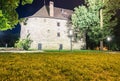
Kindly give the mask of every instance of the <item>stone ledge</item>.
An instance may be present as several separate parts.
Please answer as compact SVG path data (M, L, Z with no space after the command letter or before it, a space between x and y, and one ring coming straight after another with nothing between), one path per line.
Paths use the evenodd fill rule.
M23 51L23 49L17 48L0 48L0 51Z

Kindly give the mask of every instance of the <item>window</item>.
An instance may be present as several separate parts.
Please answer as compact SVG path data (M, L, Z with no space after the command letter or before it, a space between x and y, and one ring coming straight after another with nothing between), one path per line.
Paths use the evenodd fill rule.
M63 14L64 13L64 9L61 9L61 13Z
M22 23L25 25L27 25L28 18L25 18L24 22Z
M78 34L76 32L75 34L75 38L78 38Z
M60 37L60 32L58 32L57 35L57 37Z
M29 33L29 30L27 30L27 33Z
M50 33L50 30L48 28L47 33Z
M58 21L57 24L58 28L60 25L60 23Z
M74 42L77 42L78 36L78 34L76 33L74 33Z

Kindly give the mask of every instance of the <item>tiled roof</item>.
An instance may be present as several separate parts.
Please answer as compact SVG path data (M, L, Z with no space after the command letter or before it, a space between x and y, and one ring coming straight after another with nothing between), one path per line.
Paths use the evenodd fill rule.
M54 17L59 18L64 18L62 19L66 18L65 19L70 17L73 12L72 10L64 9L55 7L54 10Z
M47 8L48 7L44 6L34 14L32 15L34 16L38 16L39 17L40 16L45 17L49 17L49 11L48 13Z
M58 7L54 7L54 18L67 19L70 17L73 12L72 10L59 8ZM31 16L34 16L37 17L35 16L40 17L50 17L49 12L49 6L45 6L45 4L43 7L34 14Z

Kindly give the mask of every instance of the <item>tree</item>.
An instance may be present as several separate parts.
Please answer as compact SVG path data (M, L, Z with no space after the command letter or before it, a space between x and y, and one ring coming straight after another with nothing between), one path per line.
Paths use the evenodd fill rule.
M99 13L100 7L101 9L103 5L101 1L102 0L86 0L85 3L86 4L75 8L74 14L72 16L72 22L74 26L75 29L79 29L81 31L78 31L86 34L86 41L88 41L88 37L92 38L90 37L92 36L89 36L93 34L90 34L92 30L92 33L97 34L98 34L98 31L94 31L96 30L100 30L99 23L100 21L99 17ZM95 40L99 40L97 39L94 37L94 38L91 39Z
M117 19L118 24L115 26L113 31L114 35L114 40L112 42L113 46L112 44L113 49L111 50L117 50L118 51L119 50L120 52L120 10L118 10L116 15L118 20Z
M11 29L14 27L15 27L15 26L18 22L19 21L18 18L18 13L16 12L16 8L17 8L20 2L24 5L27 4L32 3L33 0L0 0L0 30L4 30Z
M114 23L113 24L111 23L111 25L113 25L113 35L114 35L114 38L112 39L112 50L120 50L120 42L119 42L120 41L120 37L119 36L120 35L119 31L120 31L120 15L119 14L120 14L120 0L109 0L109 1L107 0L108 2L106 2L106 7L110 14L111 13L112 17L117 21L115 22L116 25L113 25ZM105 1L106 1L106 0Z
M120 5L119 4L120 4L120 1L119 0L115 0L113 1L113 0L102 0L104 5L104 7L102 9L100 9L100 19L101 21L100 21L100 26L102 30L102 28L107 28L107 30L109 30L109 34L108 35L112 35L113 34L113 30L114 28L117 25L117 20L115 16L116 15L116 10L120 8ZM100 41L100 47L101 47L101 50L103 46L103 41ZM104 40L104 38L103 39ZM114 4L115 4L115 5ZM106 36L107 36L107 35Z
M87 33L87 35L86 35L90 42L92 39L92 42L97 43L106 39L106 37L112 34L113 27L117 24L116 20L114 16L116 11L117 8L118 10L119 3L116 2L111 0L105 0L104 2L104 4L102 0L85 0L85 5L80 6L76 8L75 7L75 11L73 15L72 16L72 22L75 28L79 28L81 31L79 32L83 32L86 31ZM118 6L114 6L111 4L116 3L117 5ZM101 50L102 48L103 44L102 46L101 44ZM116 0L116 1L120 2L120 1Z

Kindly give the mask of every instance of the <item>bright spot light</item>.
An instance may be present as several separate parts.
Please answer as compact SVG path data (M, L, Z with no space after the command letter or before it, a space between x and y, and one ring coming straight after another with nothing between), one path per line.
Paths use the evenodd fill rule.
M111 41L113 39L111 37L107 37L107 41Z

